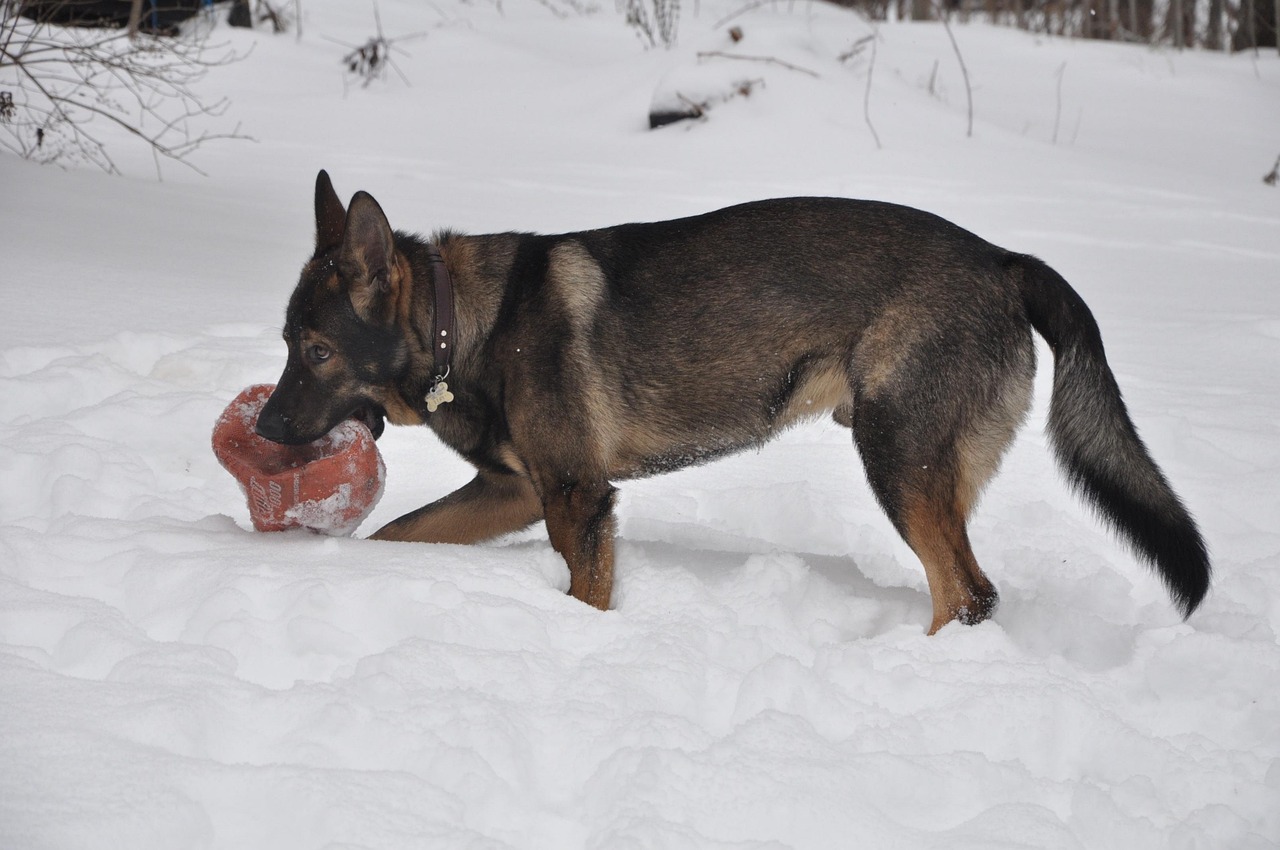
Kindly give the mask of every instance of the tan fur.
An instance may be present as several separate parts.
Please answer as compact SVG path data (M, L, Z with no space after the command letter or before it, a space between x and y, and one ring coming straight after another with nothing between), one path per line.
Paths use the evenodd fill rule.
M371 319L373 307L381 297L379 290L376 286L368 284L367 280L371 271L368 267L362 254L353 254L343 257L349 262L354 262L358 267L356 274L357 279L361 281L360 285L348 287L349 295L353 307L358 315L367 320Z
M963 519L947 501L920 495L909 501L904 512L907 541L924 566L933 606L933 616L929 634L933 634L956 618L966 623L975 623L987 618L991 613L995 596L994 589L978 565L970 547Z
M777 418L776 425L779 429L822 415L828 412L847 408L851 403L850 377L844 363L834 358L820 364L809 371L795 391L787 405Z
M1002 393L994 406L990 407L987 420L972 425L958 440L956 448L958 459L957 504L961 517L968 517L976 505L983 489L996 473L1003 457L1030 410L1033 389L1034 361L1030 359L1023 374L1014 377L1002 387Z
M549 253L548 283L563 306L577 333L586 333L590 329L603 295L606 283L603 272L587 250L580 243L570 241L554 246Z
M407 259L401 255L397 254L390 270L390 284L394 295L395 313L397 322L403 326L407 326L411 320L413 297L413 274Z
M326 290L332 292L338 292L342 287L342 282L336 271L327 276L324 280L322 287Z
M602 513L601 506L608 512L612 499L612 486L599 483L546 494L545 515L548 534L553 547L564 557L570 573L570 595L601 610L608 610L611 601L614 569L614 542L616 523L610 512L599 522L592 521Z
M529 479L522 476L482 473L466 486L381 528L371 538L382 540L464 544L476 543L522 529L542 518L542 504Z
M375 390L374 394L378 403L382 405L386 412L389 421L397 425L419 425L424 424L424 418L393 388L370 388Z
M597 365L598 357L591 345L591 329L605 288L605 278L599 266L585 249L577 242L566 242L554 247L550 252L547 279L549 288L562 307L571 324L573 334L570 358L579 386L580 399L593 448L602 468L609 469L617 447L627 439L617 399L609 391Z
M901 369L915 360L915 349L929 334L935 332L926 315L909 309L889 308L865 331L855 350L854 357L863 391L872 396L889 388L897 378Z
M501 462L514 473L528 477L528 470L524 463L519 457L512 446L508 442L497 446L496 453Z

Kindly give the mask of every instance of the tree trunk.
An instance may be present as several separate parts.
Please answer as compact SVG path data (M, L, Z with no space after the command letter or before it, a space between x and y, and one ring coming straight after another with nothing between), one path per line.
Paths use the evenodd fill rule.
M1232 49L1237 51L1249 49L1277 47L1276 21L1280 14L1275 0L1245 0L1241 9L1241 19L1232 38Z
M1209 12L1204 42L1205 46L1213 50L1223 50L1222 33L1223 0L1209 0Z
M131 40L135 39L139 31L142 13L143 0L132 0L127 29L128 38Z
M1153 0L1136 0L1136 12L1137 16L1135 34L1143 41L1148 43L1152 41L1154 33L1153 21L1154 13Z
M228 14L228 23L230 27L245 28L253 28L253 18L251 9L248 0L234 0L231 8Z

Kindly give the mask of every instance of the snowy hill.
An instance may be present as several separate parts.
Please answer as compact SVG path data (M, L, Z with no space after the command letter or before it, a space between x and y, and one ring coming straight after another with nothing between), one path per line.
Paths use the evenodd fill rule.
M340 55L374 32L365 4L306 2L303 39L219 28L212 36L249 55L200 83L256 141L207 144L194 158L207 177L167 164L158 183L150 156L122 136L110 140L126 177L0 161L0 848L263 848L1267 848L1280 843L1280 191L1260 182L1280 151L1280 59L1061 41L976 24L954 28L973 84L974 130L969 138L961 69L940 24L878 25L824 4L777 4L734 17L741 43L713 24L737 5L686 8L676 50L647 50L611 8L559 18L529 0L484 5L381 0L386 35L408 35L394 73L364 89L343 79ZM615 610L602 614L564 596L569 576L539 527L493 546L431 547L250 531L244 498L208 448L213 420L241 387L280 375L283 307L312 244L311 185L325 167L343 195L370 190L398 228L554 231L689 214L756 197L815 194L885 199L936 211L998 244L1042 257L1073 283L1098 316L1114 369L1143 437L1201 523L1218 571L1206 604L1183 624L1159 584L1076 501L1056 473L1042 434L1051 358L1043 345L1035 411L979 509L970 536L1003 601L993 621L924 636L931 610L922 569L873 502L846 430L825 422L800 427L759 452L622 487ZM386 496L357 536L466 482L469 471L424 429L389 429L379 443L389 469ZM649 131L647 114L661 86L730 87L744 78L758 82L692 121Z

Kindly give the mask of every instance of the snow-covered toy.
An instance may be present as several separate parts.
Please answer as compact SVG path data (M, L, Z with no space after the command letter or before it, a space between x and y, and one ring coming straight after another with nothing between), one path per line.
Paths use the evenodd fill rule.
M266 384L247 387L228 405L215 424L212 437L213 450L220 463L237 479L246 495L253 525L259 531L278 531L300 527L331 535L350 535L367 516L382 496L385 482L385 466L370 430L362 423L352 419L344 421L319 440L299 447L277 444L257 435L254 425L275 386Z

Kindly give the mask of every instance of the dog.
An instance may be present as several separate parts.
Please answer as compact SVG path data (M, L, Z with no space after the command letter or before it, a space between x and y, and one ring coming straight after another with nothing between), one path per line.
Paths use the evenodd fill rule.
M607 610L614 582L615 482L682 468L759 445L795 423L827 412L851 431L871 488L889 520L923 563L932 602L931 634L953 620L972 625L991 616L998 596L971 551L965 523L1029 409L1036 363L1032 330L1048 341L1055 361L1048 434L1066 479L1160 576L1183 615L1190 616L1207 592L1212 567L1196 524L1147 451L1128 415L1089 307L1061 276L1035 257L1008 252L933 214L888 203L828 198L766 199L674 221L631 224L559 235L437 233L431 241L392 228L374 197L359 191L345 208L323 170L315 188L316 246L288 303L283 335L289 352L283 373L255 428L276 443L306 444L354 415L380 436L385 423L427 426L478 470L469 484L382 527L373 539L473 544L545 521L550 542L568 564L572 597Z

